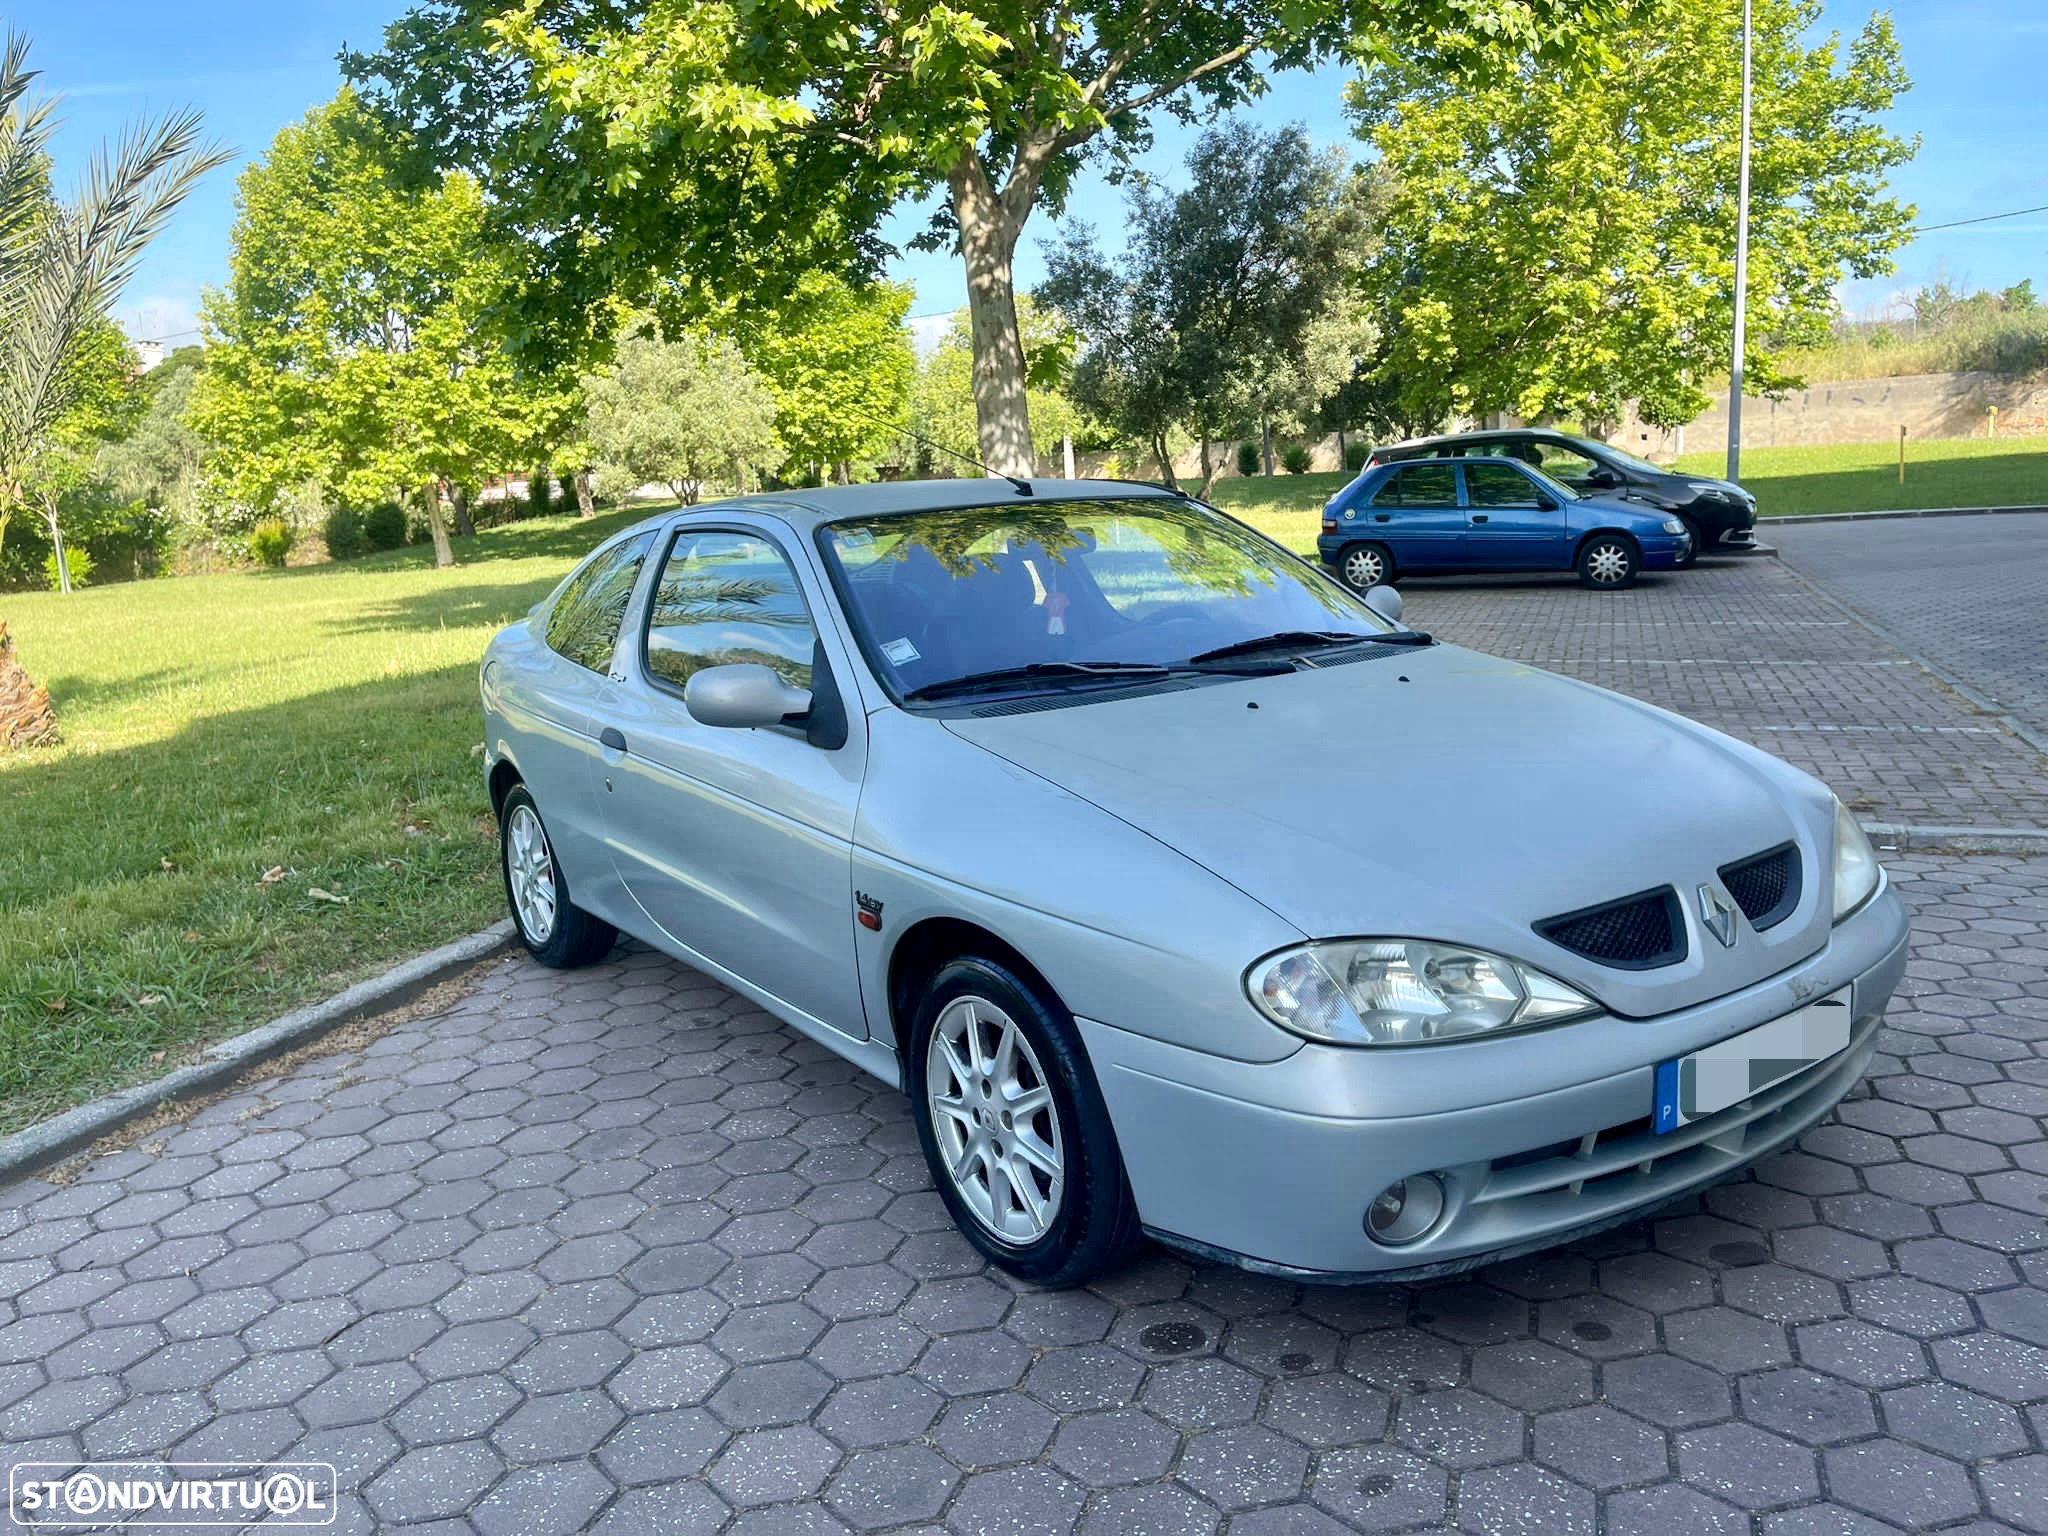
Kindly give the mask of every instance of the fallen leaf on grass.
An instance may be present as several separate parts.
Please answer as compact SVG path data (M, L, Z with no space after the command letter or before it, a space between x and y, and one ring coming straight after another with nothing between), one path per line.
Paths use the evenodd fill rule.
M181 941L188 944L201 943L202 935L197 929L187 929L181 935Z
M168 872L172 872L176 871L178 867L176 863L167 857L160 857L160 865L163 871Z
M145 1008L153 1007L163 1001L161 994L150 992L139 995L137 999L138 1006Z
M349 897L334 893L319 887L309 887L307 894L309 898L319 901L334 904L349 904Z
M167 1053L163 1050L158 1050L150 1054L149 1060L153 1063L161 1063L165 1058Z
M270 866L259 878L257 885L258 890L266 890L284 879L286 872L284 866Z
M68 1000L62 997L57 997L47 1001L45 1006L47 1010L53 1013L63 1013L68 1007Z

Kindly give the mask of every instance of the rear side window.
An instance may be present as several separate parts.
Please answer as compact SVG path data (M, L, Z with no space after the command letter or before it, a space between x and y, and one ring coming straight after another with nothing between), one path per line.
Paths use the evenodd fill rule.
M642 564L652 544L652 532L634 536L594 556L565 586L549 614L546 629L547 646L572 662L596 672L608 671L625 615Z
M1506 465L1476 460L1465 465L1466 486L1470 505L1478 507L1534 506L1537 500L1537 489L1524 475Z
M1449 463L1429 462L1410 466L1396 471L1374 496L1372 505L1380 508L1454 506L1457 502L1454 467Z

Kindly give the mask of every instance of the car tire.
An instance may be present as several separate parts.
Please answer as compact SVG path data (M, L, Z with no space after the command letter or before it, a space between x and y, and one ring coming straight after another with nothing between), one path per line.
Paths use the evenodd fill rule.
M1138 1240L1137 1213L1108 1113L1072 1017L1057 999L1000 961L963 956L940 969L923 991L910 1034L906 1078L921 1148L948 1212L972 1245L995 1264L1030 1282L1053 1287L1080 1285L1119 1260ZM1004 1106L1028 1104L1024 1113Z
M1339 556L1338 571L1341 580L1354 591L1362 595L1376 586L1393 584L1398 576L1392 554L1384 545L1374 542L1361 542L1346 546Z
M509 909L519 938L533 958L550 968L567 969L586 965L604 957L617 941L615 928L575 906L533 797L522 783L509 789L500 807L501 870Z
M1691 540L1690 548L1685 556L1679 563L1681 568L1690 567L1708 547L1708 537L1696 522L1689 518L1681 516L1679 520L1684 523Z
M1579 550L1575 567L1582 585L1602 590L1620 590L1634 585L1640 570L1641 558L1639 549L1633 540L1622 534L1602 533L1588 538Z

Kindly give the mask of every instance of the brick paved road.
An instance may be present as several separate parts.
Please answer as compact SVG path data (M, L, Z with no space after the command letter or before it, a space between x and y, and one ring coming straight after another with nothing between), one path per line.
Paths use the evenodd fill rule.
M1918 825L2048 826L2048 759L1851 619L1816 599L1800 580L1768 557L1712 559L1683 574L1650 579L1626 593L1589 593L1568 578L1423 579L1403 584L1410 622L1459 643L1567 673L1666 707L1759 745L1819 776L1867 820ZM2039 646L2048 636L2048 556L2043 559L2044 592L2020 621Z
M1309 1291L1153 1252L1088 1292L1039 1293L986 1268L951 1230L924 1173L904 1103L703 979L645 951L566 977L507 960L446 1015L408 1022L365 1048L250 1085L136 1149L103 1155L65 1189L30 1181L0 1193L0 1461L136 1456L332 1460L347 1488L341 1530L431 1521L434 1532L675 1531L695 1536L938 1530L983 1536L1080 1529L1094 1536L1460 1528L1475 1532L1865 1532L1969 1524L1971 1532L2048 1530L2048 862L1920 859L1895 866L1918 915L1910 975L1865 1089L1793 1150L1667 1217L1446 1285Z
M1861 523L1797 525L1772 532L1786 559L1915 650L1978 690L2031 727L2048 734L2048 514L2007 516L1882 520Z

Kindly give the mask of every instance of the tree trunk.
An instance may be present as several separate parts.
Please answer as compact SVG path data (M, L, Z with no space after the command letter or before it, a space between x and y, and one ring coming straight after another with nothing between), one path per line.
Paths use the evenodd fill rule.
M447 523L441 504L438 482L429 482L422 488L421 497L428 522L437 568L451 567L454 562Z
M966 275L973 359L972 390L976 406L981 460L988 471L1028 477L1034 469L1024 358L1016 313L1013 256L1022 221L1011 218L993 189L977 154L971 147L958 158L948 175Z
M68 595L73 591L59 518L53 505L46 505L43 514L51 537L59 592Z
M53 745L59 740L53 707L46 689L36 686L18 660L4 622L0 622L0 749L40 745Z
M1275 464L1270 421L1264 421L1261 426L1262 456L1265 476L1272 477L1275 473Z
M477 531L470 511L468 490L466 486L458 482L450 481L450 493L456 533L462 536L474 536Z
M1213 488L1223 469L1223 460L1213 458L1211 440L1205 430L1200 439L1200 463L1202 472L1201 497L1205 500L1212 494Z
M1338 468L1341 472L1346 468L1348 457L1347 435L1345 429L1341 426L1336 429Z
M1063 477L1070 480L1076 478L1076 468L1074 446L1071 434L1064 434L1062 440Z
M1163 431L1156 434L1153 441L1154 452L1159 464L1162 484L1169 490L1178 490L1177 482L1172 465L1167 433Z
M589 465L576 469L573 478L574 490L578 506L578 514L581 519L595 518L596 512L592 487L592 473Z

